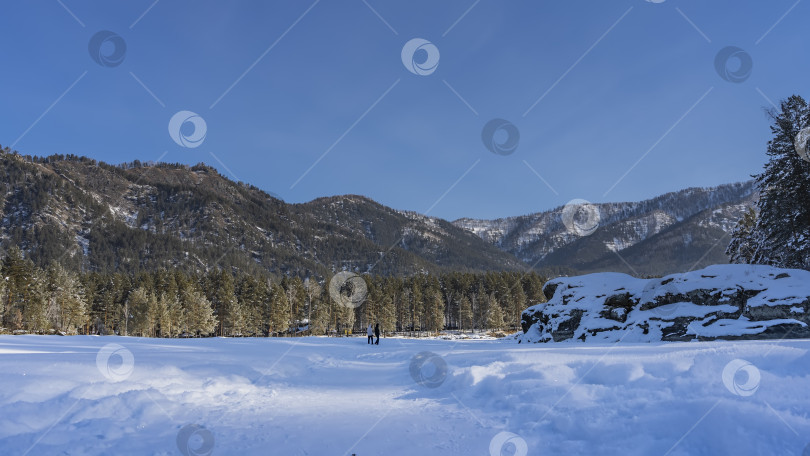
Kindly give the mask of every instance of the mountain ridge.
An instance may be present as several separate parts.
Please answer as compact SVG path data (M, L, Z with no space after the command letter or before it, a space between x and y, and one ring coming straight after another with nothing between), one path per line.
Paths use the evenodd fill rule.
M210 166L135 162L116 166L79 156L26 157L8 151L0 155L2 184L0 238L3 249L19 245L38 266L57 261L74 270L136 273L161 268L179 268L195 273L215 266L248 272L266 271L278 275L325 274L343 269L387 275L456 270L468 271L521 270L526 266L511 255L489 245L476 236L445 221L409 217L360 195L317 198L307 203L288 204L251 185L229 180Z
M711 262L727 262L722 247L710 255L703 254L712 244L718 246L756 196L752 181L707 188L690 188L638 202L597 204L601 222L593 235L581 237L567 229L562 220L562 207L537 213L492 220L462 218L452 222L411 211L393 209L362 195L323 196L304 203L288 203L250 184L233 181L206 164L133 163L110 165L87 157L54 155L47 157L22 156L7 149L2 153L0 247L20 246L40 266L56 260L75 270L136 273L161 268L179 268L193 272L219 267L248 272L264 271L281 275L321 274L343 270L384 275L447 271L477 271L545 269L549 276L614 269L639 275L655 275L688 268L701 255ZM657 252L658 261L644 261L649 252Z
M475 233L484 240L514 255L525 262L543 267L564 266L571 267L580 272L598 272L610 270L638 275L662 275L716 263L728 263L721 240L732 230L744 211L757 199L754 181L746 181L712 187L693 187L637 202L587 204L598 214L593 234L582 236L564 224L565 206L526 215L490 220L462 218L452 222ZM641 258L653 250L664 255L662 244L668 244L671 249L668 256L688 248L693 251L678 261L662 261L656 264ZM677 246L669 237L673 231L690 225L692 230L682 233L684 242ZM648 246L639 253L638 245Z

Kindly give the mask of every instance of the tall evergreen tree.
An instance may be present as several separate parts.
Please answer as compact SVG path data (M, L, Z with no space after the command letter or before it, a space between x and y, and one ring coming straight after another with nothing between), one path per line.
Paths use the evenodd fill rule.
M500 304L493 293L486 298L486 325L488 329L498 329L502 328L504 323L503 312Z
M513 281L512 290L510 294L510 299L506 307L508 311L507 321L509 326L515 329L519 328L522 311L527 308L527 298L520 277L516 277Z
M289 314L287 310L287 301L284 288L280 285L274 283L271 288L270 299L270 312L268 322L271 335L279 335L282 333L288 332L289 324Z
M6 300L2 325L13 330L24 328L23 313L25 304L35 292L34 285L34 266L32 262L24 257L21 250L16 247L12 247L3 260L2 275L6 283Z
M188 287L183 294L183 303L185 319L184 325L188 333L192 335L208 335L212 333L216 330L218 323L212 306L204 294L192 287Z
M732 258L759 264L775 265L785 267L810 269L810 163L802 159L796 151L795 139L801 130L810 126L810 109L804 99L795 95L781 102L780 110L771 112L773 138L769 141L767 149L768 160L762 173L756 177L759 194L756 222L750 231L743 228L737 230L730 246Z
M128 308L132 314L131 322L127 329L132 334L148 337L153 337L155 328L160 316L157 299L146 287L141 286L130 292L127 300Z
M47 274L35 274L36 281L38 276L46 276L38 279L39 282L45 284L46 296L37 300L44 305L47 299L48 305L48 312L52 325L57 329L66 333L76 334L79 328L84 326L87 321L88 313L80 280L77 275L66 270L57 263L53 261L48 269Z
M176 293L170 292L162 292L158 299L158 321L160 329L160 337L173 337L178 335L182 327L183 315L183 311Z
M726 249L726 253L729 257L731 263L743 264L752 263L758 241L759 233L755 231L757 215L755 208L750 208L737 223L731 235L731 241Z
M467 296L462 296L459 301L459 329L463 330L472 328L472 321L473 315L472 308L470 300Z
M426 302L426 329L430 331L438 331L444 328L444 316L445 304L443 300L442 295L438 290L433 290Z

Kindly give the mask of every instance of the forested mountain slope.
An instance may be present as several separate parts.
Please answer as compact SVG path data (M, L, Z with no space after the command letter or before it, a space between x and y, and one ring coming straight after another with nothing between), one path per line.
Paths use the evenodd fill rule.
M0 155L0 209L0 238L3 248L19 245L36 264L44 266L54 259L72 270L131 273L173 267L192 273L218 267L244 272L267 271L273 274L310 275L345 269L380 274L409 274L419 271L477 271L522 269L526 267L509 253L500 250L471 233L442 220L397 211L360 196L342 196L318 199L304 204L287 204L250 185L234 182L207 165L147 164L136 162L114 166L83 157L52 156L45 158L24 157L7 151Z

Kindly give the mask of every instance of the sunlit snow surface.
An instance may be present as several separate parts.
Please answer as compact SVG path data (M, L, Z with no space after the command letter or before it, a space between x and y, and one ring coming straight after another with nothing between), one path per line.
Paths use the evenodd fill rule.
M239 454L244 455L398 455L583 454L590 455L801 454L810 439L810 340L595 345L591 344L517 344L513 341L382 339L380 346L368 346L364 338L222 339L167 340L113 337L1 336L0 341L0 454L119 455ZM414 356L424 352L436 353L415 358L429 361L420 369L412 370Z

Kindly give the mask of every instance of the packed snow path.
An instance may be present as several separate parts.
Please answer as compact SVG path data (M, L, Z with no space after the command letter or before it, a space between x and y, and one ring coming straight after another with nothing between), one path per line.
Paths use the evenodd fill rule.
M519 345L512 341L475 341L382 339L380 346L368 346L365 338L228 339L219 338L174 340L113 337L1 336L0 341L0 454L123 455L234 454L245 455L543 455L566 454L632 455L801 454L810 440L810 340L594 345L581 344Z

